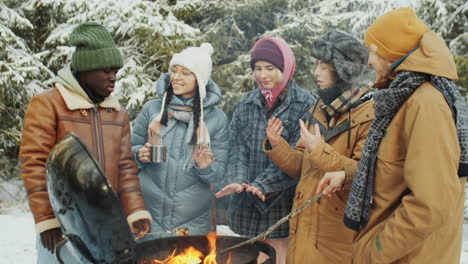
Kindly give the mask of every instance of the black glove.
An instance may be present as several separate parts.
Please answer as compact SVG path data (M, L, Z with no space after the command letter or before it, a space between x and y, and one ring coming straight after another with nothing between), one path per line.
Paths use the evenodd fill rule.
M40 234L41 238L41 241L44 247L48 249L50 252L54 253L55 245L63 239L61 229L59 228L52 228L54 229L47 230L43 232Z

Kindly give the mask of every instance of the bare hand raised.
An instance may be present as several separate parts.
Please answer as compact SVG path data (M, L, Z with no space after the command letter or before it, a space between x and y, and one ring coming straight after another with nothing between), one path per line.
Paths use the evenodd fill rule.
M270 119L269 118L266 130L267 137L269 141L271 146L274 147L278 145L281 138L281 135L284 129L282 125L282 121L279 119L274 117Z
M240 192L244 191L244 187L240 184L231 184L227 185L222 189L218 192L217 192L215 196L216 198L220 198L227 195L231 195L235 193L242 193Z
M242 184L242 185L246 190L246 192L249 192L255 195L261 199L264 202L266 199L265 195L256 187L251 185L246 184Z
M310 133L301 119L300 121L299 119L301 140L306 148L309 152L313 151L323 140L321 136L320 130L318 124L314 124L314 126L315 134Z
M194 153L194 160L199 168L206 168L210 165L212 164L215 159L213 154L207 145L197 145L197 147Z

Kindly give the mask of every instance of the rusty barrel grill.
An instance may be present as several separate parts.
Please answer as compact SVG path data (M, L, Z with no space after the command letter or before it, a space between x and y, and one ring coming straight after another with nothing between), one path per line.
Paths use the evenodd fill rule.
M46 167L47 174L48 190L53 210L59 222L65 238L56 248L56 257L60 263L64 263L61 256L62 247L68 243L75 253L76 263L86 262L108 264L153 264L154 259L163 260L167 257L176 249L182 249L192 246L203 252L205 256L208 252L208 242L206 237L202 236L173 237L156 239L139 243L135 243L117 197L107 180L103 171L85 145L76 134L70 133L54 147L49 156ZM231 251L231 264L257 263L257 258L260 251L270 257L265 263L274 264L276 255L274 249L266 243L256 242ZM219 236L216 241L218 251L246 240L248 238L223 236ZM229 255L225 254L216 258L218 264L225 264Z

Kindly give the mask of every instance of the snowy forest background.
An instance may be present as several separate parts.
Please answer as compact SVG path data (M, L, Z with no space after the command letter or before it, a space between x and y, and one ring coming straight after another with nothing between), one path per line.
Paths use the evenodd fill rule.
M376 17L392 9L407 6L413 7L430 28L442 36L455 56L460 78L457 84L461 87L463 94L467 96L468 82L467 78L468 66L467 52L468 48L468 3L464 0L297 0L191 0L184 1L169 0L0 0L0 194L0 203L24 201L25 195L16 191L21 189L18 173L17 158L24 114L31 96L51 87L50 79L71 58L72 48L67 46L68 35L77 24L87 21L95 21L104 25L112 34L124 57L125 64L118 74L117 93L128 110L133 121L145 101L155 97L154 84L160 75L167 70L172 54L185 48L205 42L211 42L215 50L213 57L214 67L212 77L223 90L223 101L221 108L230 114L239 98L247 91L255 87L248 62L249 52L255 41L264 36L280 36L290 44L296 56L297 65L294 79L313 94L316 88L311 72L313 61L310 56L309 47L316 37L331 29L346 31L361 39L365 30ZM12 188L12 182L17 182L17 188Z

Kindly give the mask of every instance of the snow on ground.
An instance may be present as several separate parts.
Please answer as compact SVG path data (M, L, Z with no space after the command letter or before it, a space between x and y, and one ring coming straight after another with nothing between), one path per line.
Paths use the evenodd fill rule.
M468 222L466 219L463 228L463 242L462 247L461 262L459 263L464 264L468 264Z
M36 264L35 233L33 219L31 213L20 210L12 210L7 214L0 214L0 264Z
M224 225L217 225L217 230L216 230L219 235L230 236L239 236L239 235L233 232L228 226Z

